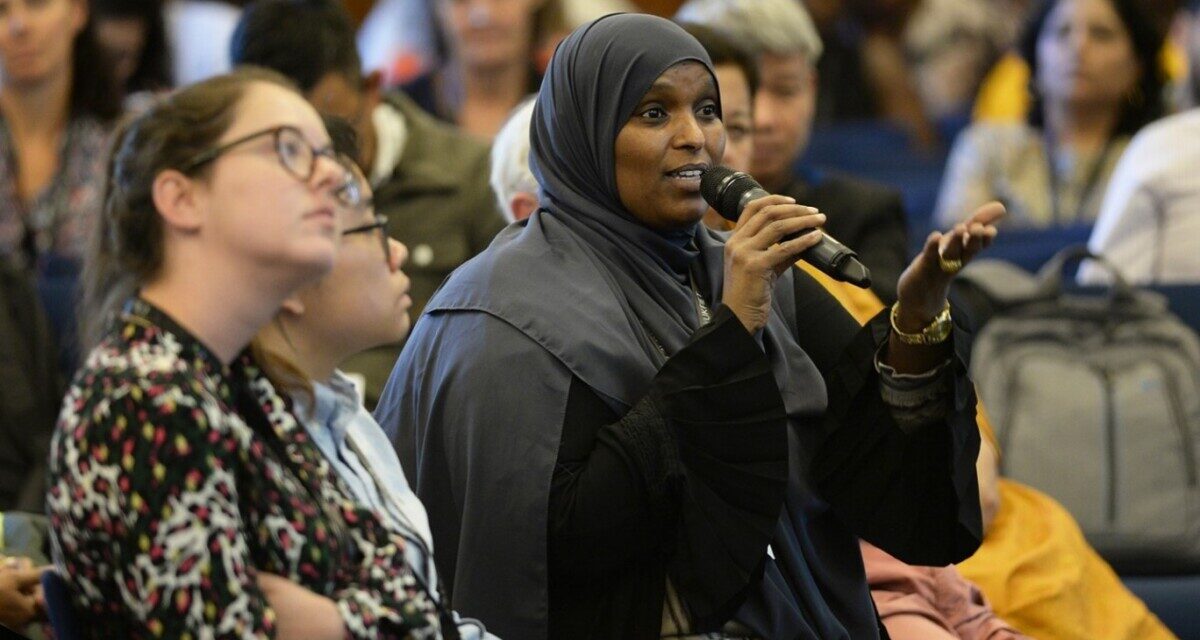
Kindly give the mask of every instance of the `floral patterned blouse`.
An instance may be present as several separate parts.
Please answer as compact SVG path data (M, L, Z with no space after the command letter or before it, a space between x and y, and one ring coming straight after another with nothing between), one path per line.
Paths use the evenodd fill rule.
M0 117L0 256L19 266L27 266L48 253L68 258L80 258L87 231L102 207L105 163L113 127L91 117L76 117L68 122L59 153L59 167L55 175L44 189L29 201L20 198L17 187L17 160L11 137L4 121Z
M438 615L427 595L406 568L403 538L387 529L373 512L358 506L249 355L226 367L196 339L152 305L134 298L106 339L92 351L66 396L52 445L47 503L55 565L72 586L74 601L89 633L96 638L271 638L275 630L275 617L255 579L259 570L281 575L336 602L349 638L439 637Z

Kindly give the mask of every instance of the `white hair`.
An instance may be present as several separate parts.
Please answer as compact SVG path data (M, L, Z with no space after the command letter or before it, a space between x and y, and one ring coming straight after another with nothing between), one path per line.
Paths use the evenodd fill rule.
M765 52L780 55L803 54L814 66L823 52L823 45L814 23L800 0L687 0L674 16L677 22L698 24L718 32L757 54Z
M531 171L529 162L531 118L537 95L527 98L512 111L493 141L491 152L491 161L490 184L502 213L508 222L514 222L514 215L510 207L513 196L521 192L537 194L538 184Z

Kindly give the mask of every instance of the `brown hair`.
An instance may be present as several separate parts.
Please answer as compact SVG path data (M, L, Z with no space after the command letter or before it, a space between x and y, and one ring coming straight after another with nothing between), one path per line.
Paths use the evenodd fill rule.
M254 338L249 346L251 357L266 377L277 390L292 396L303 395L307 398L310 404L315 404L315 392L312 382L294 361L285 355L269 347L262 337L268 328L264 326ZM278 314L273 321L275 328L291 347L291 342Z
M296 91L292 83L275 72L249 67L209 79L174 93L122 126L114 136L106 171L103 205L85 253L82 278L81 327L82 344L87 350L98 343L123 303L160 270L163 262L163 226L153 201L153 186L156 176L165 170L181 168L194 156L212 147L230 127L245 91L252 83L265 82ZM199 177L208 170L206 166L188 172Z

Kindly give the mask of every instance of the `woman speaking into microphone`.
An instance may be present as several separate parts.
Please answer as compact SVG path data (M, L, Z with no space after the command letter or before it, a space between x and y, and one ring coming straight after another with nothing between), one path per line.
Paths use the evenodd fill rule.
M947 564L967 557L979 544L980 518L974 462L979 444L973 392L958 355L945 295L953 273L991 241L1002 207L990 204L952 232L933 235L900 280L900 305L861 328L819 284L792 266L798 255L821 239L817 230L825 217L780 195L751 201L728 238L699 224L708 206L700 194L700 175L720 161L725 143L718 87L704 48L675 24L656 17L623 14L604 17L578 29L559 46L545 77L533 116L530 160L541 189L541 207L525 224L510 226L480 255L450 276L418 322L377 409L427 509L443 575L457 610L486 620L501 638L652 638L711 633L718 637L874 639L880 635L857 548L860 536L910 563Z

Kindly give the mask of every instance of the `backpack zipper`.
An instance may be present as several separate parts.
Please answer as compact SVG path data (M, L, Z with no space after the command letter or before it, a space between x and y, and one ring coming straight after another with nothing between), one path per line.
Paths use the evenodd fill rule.
M1106 368L1093 364L1089 367L1100 377L1102 385L1102 395L1104 406L1104 426L1106 442L1106 457L1108 476L1108 493L1107 520L1110 525L1115 525L1117 516L1117 463L1115 413L1115 402L1113 396L1114 387L1111 372Z

